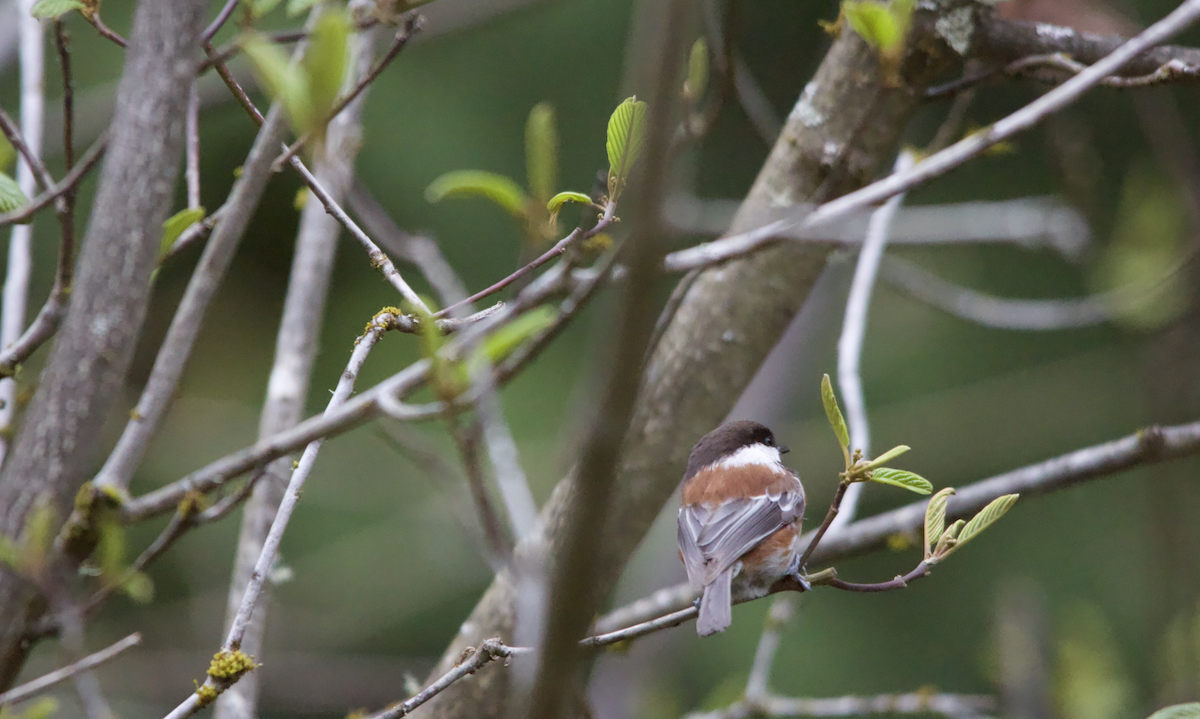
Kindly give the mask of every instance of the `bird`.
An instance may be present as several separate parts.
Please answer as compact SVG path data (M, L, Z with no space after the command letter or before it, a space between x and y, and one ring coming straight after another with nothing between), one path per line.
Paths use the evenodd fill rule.
M771 430L754 421L732 421L719 426L700 439L692 449L682 483L682 498L678 516L678 544L691 586L702 593L698 601L697 633L702 637L724 630L731 624L732 593L735 579L738 589L755 596L765 595L772 583L790 574L799 577L798 541L805 508L804 489L797 474L783 465L780 456L790 450L777 442Z

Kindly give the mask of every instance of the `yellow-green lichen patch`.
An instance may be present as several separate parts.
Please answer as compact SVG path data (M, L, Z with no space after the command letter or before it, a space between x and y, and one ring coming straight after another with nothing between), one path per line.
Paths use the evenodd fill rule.
M214 655L207 673L212 679L225 683L232 683L246 673L260 666L254 662L254 658L238 649L233 651L223 651Z

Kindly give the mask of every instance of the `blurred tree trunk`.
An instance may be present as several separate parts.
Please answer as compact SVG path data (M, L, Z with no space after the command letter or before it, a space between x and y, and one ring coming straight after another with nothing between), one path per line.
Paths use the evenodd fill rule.
M697 439L722 421L810 292L832 249L826 245L785 243L687 277L676 291L683 295L647 365L633 421L628 431L604 537L597 542L603 548L591 590L603 598L610 594L625 565L680 480L689 450ZM877 54L856 33L841 32L801 97L730 229L735 232L758 226L769 209L832 198L866 184L891 162L902 132L932 78L957 62L957 55L932 38L913 41L899 88L884 85ZM454 666L465 648L495 636L511 639L515 616L513 576L507 571L500 572L432 673L437 677ZM430 702L432 717L504 717L508 676L503 668L487 667L469 681L457 683ZM542 513L542 531L518 546L516 564L548 547L551 558L565 533L565 512L575 487L569 479L558 485Z
M33 507L49 502L60 522L67 516L76 493L94 468L101 427L114 407L143 323L164 222L171 207L183 144L184 112L197 65L198 41L208 0L148 0L138 4L118 92L113 130L72 290L68 312L0 480L0 534L18 538ZM44 602L29 582L8 571L0 572L0 689L9 687L20 669L31 644L23 639L27 624L45 612Z

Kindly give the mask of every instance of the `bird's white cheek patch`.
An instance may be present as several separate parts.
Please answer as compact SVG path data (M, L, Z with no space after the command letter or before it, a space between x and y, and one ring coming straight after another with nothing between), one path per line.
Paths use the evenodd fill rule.
M781 457L777 448L761 444L755 444L744 447L717 463L716 467L722 469L729 469L752 465L758 465L767 467L773 470L782 470Z

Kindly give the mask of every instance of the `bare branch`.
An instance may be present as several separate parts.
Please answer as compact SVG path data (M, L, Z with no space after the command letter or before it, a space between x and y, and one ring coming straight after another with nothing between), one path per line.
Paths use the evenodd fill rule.
M497 659L504 659L506 665L511 657L526 650L506 646L497 637L482 642L478 649L471 648L470 652L464 652L462 659L448 672L416 695L406 701L397 704L386 710L371 715L368 719L398 719L410 713L457 681L473 673L486 664Z
M199 111L200 107L200 98L198 88L198 82L193 82L189 97L186 120L185 132L186 164L185 174L187 190L187 208L194 209L201 207L200 179Z
M70 679L82 672L90 670L115 658L127 650L141 643L142 638L140 633L134 633L121 640L70 665L46 674L0 694L0 706L17 703L42 692L65 680Z
M278 553L280 542L325 439L321 437L310 442L292 472L287 488L247 583L236 613L231 621L227 636L222 646L222 652L239 651L273 563ZM371 349L387 329L377 316L372 321L367 330L357 341L346 368L338 382L325 412L326 417L346 403L352 392L355 381ZM192 715L212 700L211 692L222 693L241 678L239 674L229 678L206 677L205 683L168 715L168 719L180 719Z
M1008 299L988 295L947 281L913 263L894 257L886 257L881 270L884 279L925 303L966 320L988 327L1002 329L1032 331L1051 331L1093 326L1112 319L1111 298L1101 295L1069 299L1035 300Z
M1013 200L964 202L951 204L900 207L892 223L888 244L903 245L935 245L977 243L1013 243L1025 249L1049 247L1071 262L1080 259L1090 243L1090 230L1085 219L1077 209L1053 197L1032 197ZM693 197L677 196L667 203L667 218L680 232L699 234L724 234L739 206L737 200L701 200ZM667 271L687 271L744 255L771 240L748 241L744 235L734 235L668 254L666 262ZM779 231L778 237L798 241L820 241L859 245L866 234L871 211L865 209L846 216L844 220L809 229L795 227ZM802 219L814 207L802 205L764 213L764 220Z
M0 214L0 226L23 222L27 221L43 208L76 188L79 183L97 164L107 149L110 134L106 131L93 144L80 160L78 165L50 190L35 197L23 208L7 213Z

